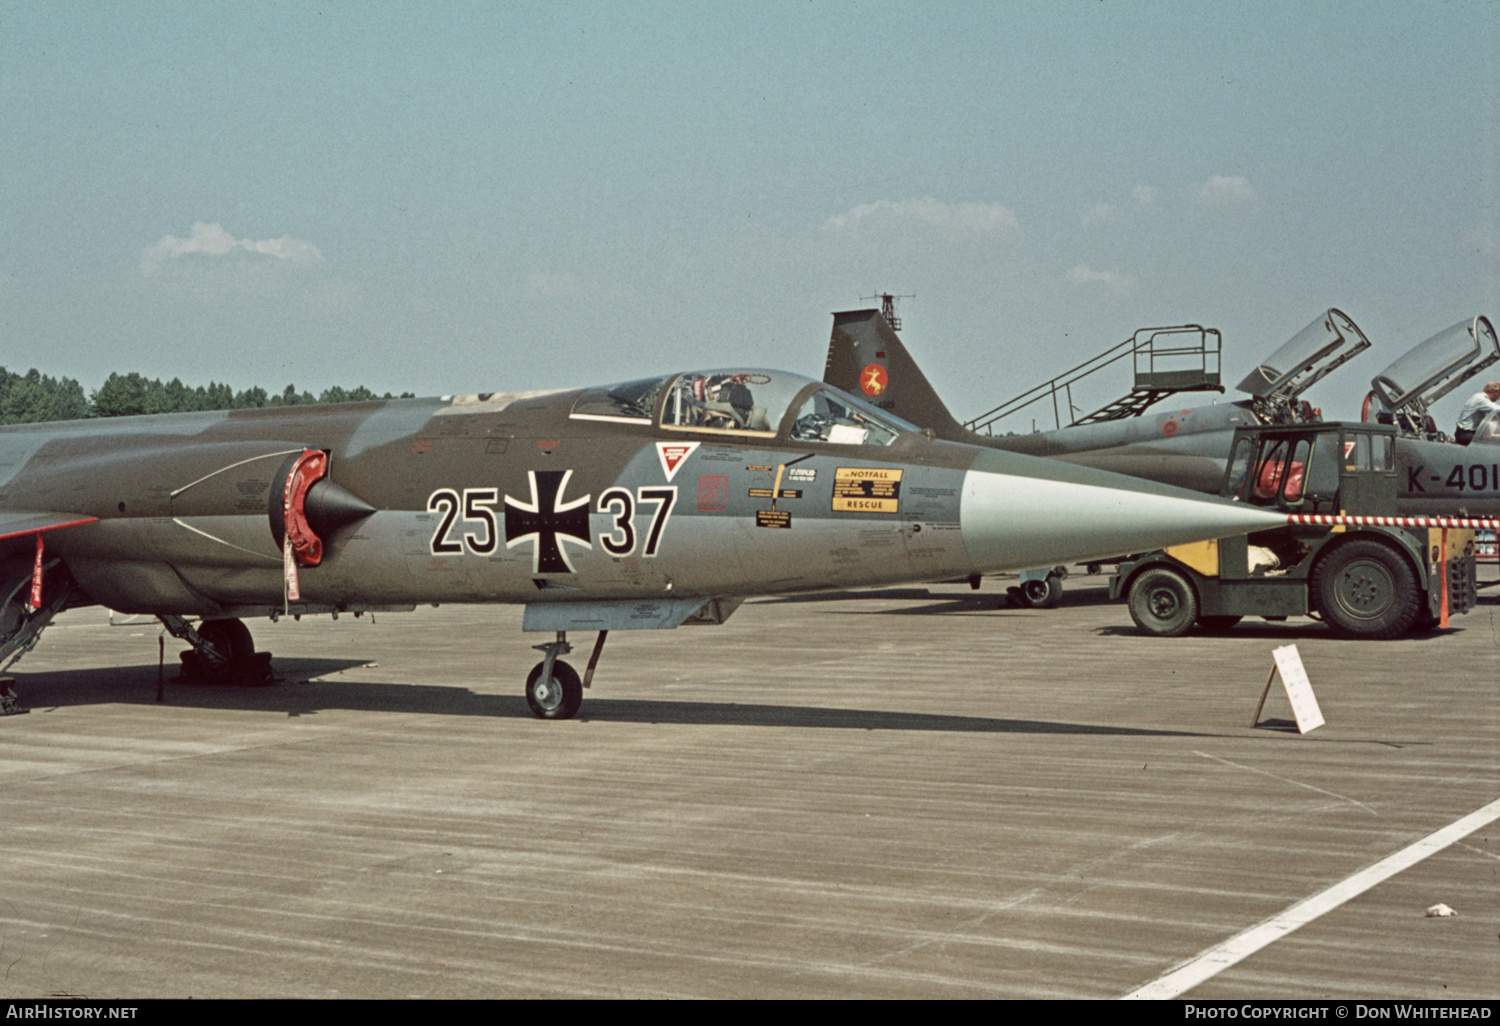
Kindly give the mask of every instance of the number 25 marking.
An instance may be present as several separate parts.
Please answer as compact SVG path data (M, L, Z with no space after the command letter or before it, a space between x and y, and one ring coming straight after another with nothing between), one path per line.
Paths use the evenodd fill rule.
M487 555L495 551L499 535L498 521L494 507L498 500L497 488L463 490L462 501L455 489L439 489L429 497L427 508L429 512L442 511L442 518L430 541L430 551L435 555L456 555L463 554L465 543L473 553ZM461 540L450 535L461 509L464 521L476 521L484 526L483 539L466 529Z

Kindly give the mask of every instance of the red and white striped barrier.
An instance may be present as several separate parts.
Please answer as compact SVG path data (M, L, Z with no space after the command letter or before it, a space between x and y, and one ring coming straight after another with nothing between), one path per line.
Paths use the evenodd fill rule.
M1333 515L1289 514L1287 520L1289 525L1348 526L1391 526L1413 528L1443 528L1441 548L1442 584L1439 619L1439 625L1443 630L1449 627L1448 543L1447 529L1474 529L1495 531L1500 535L1500 519L1478 518L1364 516Z
M1291 514L1286 518L1290 525L1347 526L1388 526L1422 528L1466 529L1500 530L1500 519L1432 517L1412 517Z

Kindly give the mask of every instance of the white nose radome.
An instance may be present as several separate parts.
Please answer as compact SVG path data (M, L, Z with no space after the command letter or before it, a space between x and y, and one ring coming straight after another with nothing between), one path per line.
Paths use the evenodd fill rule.
M961 501L962 537L975 571L988 573L1141 553L1177 544L1243 534L1286 524L1286 514L1206 497L1185 490L1072 466L1037 477L1034 461L1020 473L983 469L985 464L999 462L981 456L967 473Z

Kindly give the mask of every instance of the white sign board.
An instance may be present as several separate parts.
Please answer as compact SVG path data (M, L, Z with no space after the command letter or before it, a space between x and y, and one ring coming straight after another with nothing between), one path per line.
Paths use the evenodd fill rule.
M1325 723L1295 644L1274 649L1273 655L1277 672L1281 678L1300 733L1307 733Z

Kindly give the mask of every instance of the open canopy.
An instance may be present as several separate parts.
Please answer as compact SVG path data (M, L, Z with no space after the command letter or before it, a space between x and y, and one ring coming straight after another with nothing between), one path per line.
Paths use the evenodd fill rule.
M1487 318L1481 316L1455 324L1426 340L1398 359L1372 381L1372 386L1389 410L1398 411L1419 399L1425 408L1477 371L1500 359L1500 345L1493 327Z
M1259 364L1239 385L1239 389L1259 399L1268 399L1274 395L1287 400L1294 398L1335 368L1370 344L1358 326L1340 310L1331 308Z

